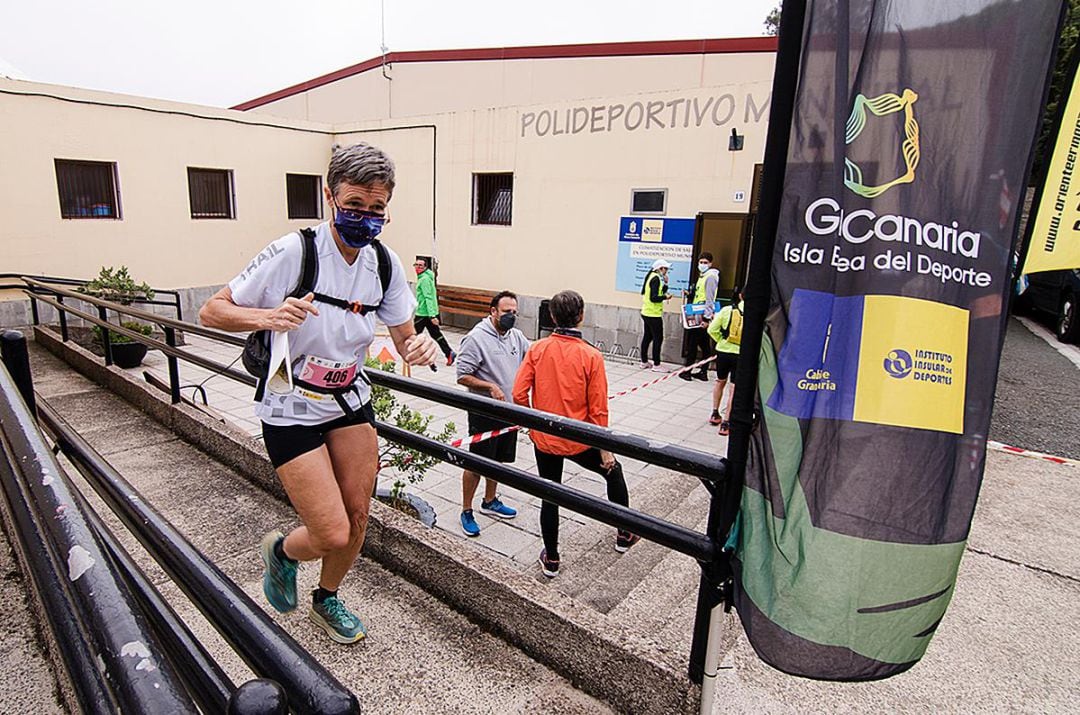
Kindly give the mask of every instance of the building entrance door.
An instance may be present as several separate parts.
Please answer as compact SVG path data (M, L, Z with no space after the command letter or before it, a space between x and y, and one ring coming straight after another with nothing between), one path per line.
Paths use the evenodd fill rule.
M728 301L735 285L742 285L746 275L751 219L749 214L717 213L699 212L696 217L695 235L691 260L690 285L691 298L698 278L697 259L704 251L713 255L713 266L720 270L720 280L716 300ZM681 354L685 357L688 345L687 337L684 333Z

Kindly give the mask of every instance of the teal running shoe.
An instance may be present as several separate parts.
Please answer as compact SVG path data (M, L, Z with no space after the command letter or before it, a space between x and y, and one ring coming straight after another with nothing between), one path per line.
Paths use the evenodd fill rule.
M366 629L358 617L349 610L339 598L331 596L327 598L321 603L313 604L309 613L309 619L324 630L332 640L344 644L350 644L366 638Z
M263 588L264 594L272 607L279 612L286 613L295 610L297 606L296 579L298 563L289 559L279 559L274 552L274 548L278 541L284 539L284 535L279 531L272 531L265 535L260 544L260 554L265 566L263 577Z

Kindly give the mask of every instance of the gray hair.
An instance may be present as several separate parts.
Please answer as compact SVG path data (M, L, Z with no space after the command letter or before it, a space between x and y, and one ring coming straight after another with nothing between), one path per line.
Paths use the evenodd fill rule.
M343 183L364 186L375 184L384 184L391 195L395 185L395 167L393 161L377 147L362 142L345 147L336 144L333 148L327 174L327 183L332 193L336 195L338 186Z

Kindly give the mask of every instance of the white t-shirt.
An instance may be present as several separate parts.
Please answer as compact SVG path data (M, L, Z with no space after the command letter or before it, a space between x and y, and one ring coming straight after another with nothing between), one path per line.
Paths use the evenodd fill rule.
M300 327L288 332L294 381L309 357L341 366L357 362L361 367L367 348L373 340L376 316L390 327L411 321L416 305L398 255L388 248L392 271L386 295L382 295L376 249L370 245L362 249L352 266L346 262L333 238L327 222L316 226L315 248L318 256L317 292L345 300L369 304L380 303L376 312L360 315L317 301L318 316L308 315ZM234 304L245 307L272 308L279 306L299 282L302 259L302 245L299 233L291 233L273 242L255 257L229 284ZM332 395L319 395L296 388L289 395L274 394L267 390L255 409L256 416L271 425L318 424L341 417L344 413ZM370 399L370 386L358 376L355 383L357 391L344 394L350 408L355 409Z

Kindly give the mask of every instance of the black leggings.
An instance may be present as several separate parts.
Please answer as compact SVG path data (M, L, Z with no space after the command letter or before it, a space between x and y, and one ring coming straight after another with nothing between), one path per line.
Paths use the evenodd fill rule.
M617 461L609 472L601 466L600 450L592 447L579 454L564 456L548 454L534 447L539 476L561 484L564 463L564 459L569 459L581 466L604 477L607 484L607 494L610 501L625 506L629 505L627 488L621 464ZM558 560L559 511L557 505L543 500L541 507L540 522L543 541L549 559Z
M420 334L426 329L440 347L445 357L449 358L452 351L445 337L438 326L432 322L433 317L426 317L416 316L414 319L414 328L416 333Z
M712 349L711 340L705 328L701 328L687 329L687 354L685 360L684 365L688 366L698 361L697 354L700 348L701 359L706 359L712 355ZM700 367L699 371L703 374L708 372L708 365Z
M644 334L641 345L640 352L641 361L644 363L648 361L647 355L650 342L652 343L652 362L656 365L660 365L660 355L663 338L663 321L662 317L649 317L642 315L642 319L644 323Z

